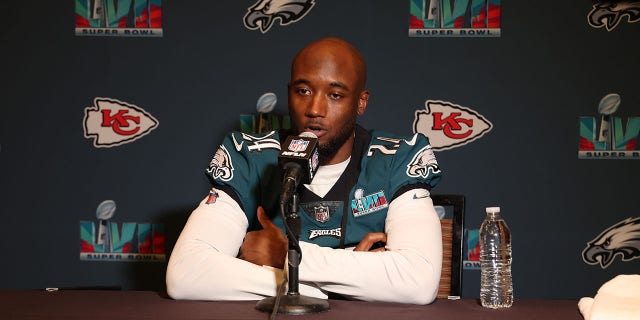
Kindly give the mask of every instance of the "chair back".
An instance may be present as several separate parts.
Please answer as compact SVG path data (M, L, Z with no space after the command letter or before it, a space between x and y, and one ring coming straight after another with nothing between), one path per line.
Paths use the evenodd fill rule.
M431 198L438 211L442 211L437 207L440 206L445 212L450 213L448 217L441 218L442 241L443 247L443 256L441 276L437 298L446 298L450 296L461 296L461 289L463 258L463 244L464 224L465 198L463 195L447 194L436 195L432 194Z

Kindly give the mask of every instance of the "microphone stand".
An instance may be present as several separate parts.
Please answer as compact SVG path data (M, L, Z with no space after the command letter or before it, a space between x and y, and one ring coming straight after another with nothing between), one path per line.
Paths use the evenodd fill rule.
M287 294L281 297L271 297L265 298L258 302L256 307L259 311L268 312L274 312L277 308L277 313L282 314L298 315L328 311L330 309L328 300L300 295L299 290L299 264L301 260L301 250L299 246L299 239L301 227L300 222L300 216L297 214L298 210L298 193L292 193L290 202L286 199L281 199L281 210L288 240L288 289ZM285 209L288 204L290 208L289 214L285 214Z

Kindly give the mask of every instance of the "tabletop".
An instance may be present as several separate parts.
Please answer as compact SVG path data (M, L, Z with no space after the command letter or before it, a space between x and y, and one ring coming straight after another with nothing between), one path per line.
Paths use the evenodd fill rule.
M259 311L255 308L257 301L201 301L173 300L164 293L148 291L74 290L62 290L51 292L43 290L0 290L0 319L89 319L93 320L108 319L223 319L227 320L240 319L269 319L270 314ZM276 319L361 319L365 320L382 319L437 319L441 320L454 319L492 320L509 319L525 320L534 319L554 319L583 320L575 300L515 299L513 306L507 309L495 310L482 307L477 299L462 299L458 300L439 299L428 305L416 305L396 303L329 300L330 310L315 314L293 315L278 314Z

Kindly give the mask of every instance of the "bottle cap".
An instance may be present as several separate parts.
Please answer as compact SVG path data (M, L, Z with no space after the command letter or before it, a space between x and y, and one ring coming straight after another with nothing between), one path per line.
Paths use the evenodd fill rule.
M486 209L486 213L499 213L500 211L500 207L487 207Z

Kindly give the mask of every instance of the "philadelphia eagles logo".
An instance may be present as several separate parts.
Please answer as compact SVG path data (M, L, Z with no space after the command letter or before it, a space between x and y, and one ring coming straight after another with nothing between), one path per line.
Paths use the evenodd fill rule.
M430 173L436 173L440 172L438 164L431 146L426 146L417 153L412 160L407 166L407 175L411 177L418 177L422 176L424 178L428 177Z
M613 29L626 17L629 23L634 23L640 21L640 1L607 1L605 2L597 3L593 5L593 8L588 15L588 22L592 27L597 28L605 27L607 31L611 31Z
M280 20L280 25L287 25L303 18L315 4L315 0L258 0L248 11L244 17L244 23L247 28L253 30L260 29L261 33L266 33L272 26L277 18Z
M220 179L224 181L228 181L233 178L233 170L234 170L229 153L228 152L224 145L221 145L210 162L209 166L206 171L215 179Z
M627 261L640 258L640 217L628 218L612 226L604 231L597 237L588 243L586 248L582 252L583 259L585 263L593 265L599 264L602 269L607 268L613 261L615 256L619 255L623 261Z

